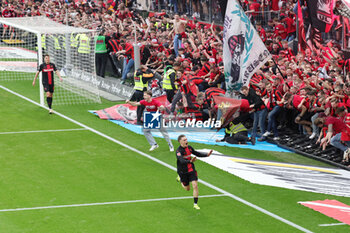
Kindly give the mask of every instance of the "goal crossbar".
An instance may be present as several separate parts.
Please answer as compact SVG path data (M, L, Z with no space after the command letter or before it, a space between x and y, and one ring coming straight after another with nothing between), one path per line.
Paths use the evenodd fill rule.
M17 28L37 34L45 34L49 32L53 34L62 34L75 32L74 33L94 32L94 30L84 29L86 28L80 28L64 25L56 22L44 16L36 16L34 17L29 17L7 18L0 18L0 23L8 25Z
M75 73L86 76L96 76L95 71L95 50L94 42L96 30L93 30L65 25L54 21L44 16L37 16L33 17L5 18L0 18L0 24L4 24L13 28L0 35L0 54L4 54L0 59L2 61L12 61L11 65L16 66L21 70L31 62L37 61L37 66L43 63L43 55L50 55L50 61L56 65L56 67L64 77L64 82L55 82L57 88L55 88L55 104L91 103L89 102L100 103L100 99L99 90L96 83L93 82L94 79L84 80L76 80L75 76L68 74ZM27 79L31 75L25 74L2 73L0 77L3 80L18 80ZM44 90L42 84L42 73L39 74L40 86L40 104L44 105L45 101ZM0 66L4 71L8 70L3 62ZM29 52L30 56L24 54ZM34 73L36 69L30 71Z

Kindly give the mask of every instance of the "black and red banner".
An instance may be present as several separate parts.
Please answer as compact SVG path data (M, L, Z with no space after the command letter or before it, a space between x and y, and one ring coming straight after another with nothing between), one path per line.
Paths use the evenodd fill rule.
M102 119L111 120L118 120L126 122L132 124L136 124L137 120L137 115L136 111L137 107L132 106L129 104L119 104L108 108L96 111L95 113ZM165 95L164 95L154 98L154 99L158 100L163 106L167 107L169 104Z
M310 18L312 26L321 32L329 32L333 24L334 20L333 13L333 9L335 4L335 0L306 0L308 8Z
M215 103L218 107L218 109L222 112L221 121L222 122L221 127L222 128L226 127L233 119L233 115L240 109L242 101L238 99L236 99L220 96L213 96Z

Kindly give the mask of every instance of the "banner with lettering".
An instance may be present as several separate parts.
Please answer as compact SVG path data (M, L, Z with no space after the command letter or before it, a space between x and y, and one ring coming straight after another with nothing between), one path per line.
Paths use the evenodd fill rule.
M271 56L249 19L237 1L238 0L231 0L233 1L228 1L226 11L224 26L224 37L223 41L224 45L224 65L227 93L228 96L233 96L234 91L238 90L243 86L247 86L252 76Z

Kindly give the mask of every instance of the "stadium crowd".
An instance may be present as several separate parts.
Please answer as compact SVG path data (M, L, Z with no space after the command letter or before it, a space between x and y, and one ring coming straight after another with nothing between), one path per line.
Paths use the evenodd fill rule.
M17 1L3 0L1 4L2 17L46 15L59 23L99 30L100 46L107 46L100 50L105 56L96 57L98 74L103 77L105 72L102 64L106 63L106 59L110 59L120 73L123 83L133 82L135 91L133 99L140 102L145 90L152 89L154 94L165 93L171 105L169 111L178 116L182 114L202 120L221 117L221 113L212 98L217 95L224 95L226 90L223 69L222 27L199 22L189 13L182 15L165 12L150 13L145 18L132 8L132 1L65 1L61 0L43 1ZM343 163L349 165L350 145L350 103L349 60L345 60L339 38L322 43L315 41L316 46L295 53L289 46L288 41L292 41L296 35L295 1L257 1L249 0L242 3L266 46L274 58L262 66L260 70L251 78L249 87L243 87L239 94L245 99L246 106L241 106L240 116L232 121L226 128L225 141L232 143L245 143L249 140L253 145L260 129L259 141L264 141L273 134L273 140L279 141L285 129L293 129L318 143L324 149L330 144L343 152ZM140 47L141 61L141 68L136 70L132 81L127 75L134 67L134 49L135 37ZM272 19L260 19L257 12L263 10L273 10ZM247 122L252 122L251 138L239 132L247 131ZM141 123L141 107L138 111L138 123ZM9 32L3 27L3 36Z

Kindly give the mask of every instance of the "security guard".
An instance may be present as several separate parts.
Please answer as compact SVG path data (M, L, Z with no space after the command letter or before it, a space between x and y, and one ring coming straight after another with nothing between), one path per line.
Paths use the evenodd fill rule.
M61 52L62 48L59 40L59 37L55 35L50 35L50 36L54 43L54 57L57 67L58 70L62 69L62 59Z
M176 78L176 71L173 66L173 62L175 59L175 57L174 56L170 56L168 59L168 60L165 65L166 65L164 71L163 84L162 86L165 91L167 96L167 101L168 99L169 103L172 103L172 101L176 91L177 91L178 87L175 82Z
M72 65L75 66L77 65L77 49L79 42L79 34L76 34L72 32L70 35L70 40L71 58Z
M56 64L61 68L63 68L66 63L66 37L63 35L59 35L58 38L58 42L61 48L60 55L60 59L58 59L59 64Z
M41 36L41 41L42 53L45 54L46 52L46 36L47 35L43 34ZM38 46L36 46L36 50L38 50Z
M95 57L96 73L98 76L103 77L105 76L105 71L108 57L107 50L107 45L109 38L110 37L107 37L103 34L105 33L103 29L101 29L98 35L98 36L95 37Z
M147 90L149 81L154 78L154 74L152 70L143 65L135 72L134 77L134 89L135 91L133 95L130 100L133 101L138 102L142 100L143 98L143 92ZM142 125L141 116L142 118L142 113L144 109L144 105L139 105L141 106L137 106L137 124Z
M248 140L249 141L253 144L251 145L255 145L255 140L248 137L248 131L246 127L241 123L234 124L233 122L230 122L225 129L225 134L224 138L220 140L218 139L217 138L216 142L220 142L225 141L228 143L233 144L246 144Z
M79 56L82 70L86 71L91 73L92 72L91 67L92 67L90 63L92 59L90 57L90 49L91 51L90 42L90 37L89 37L84 33L80 34L79 35L79 42L77 51L78 51Z

